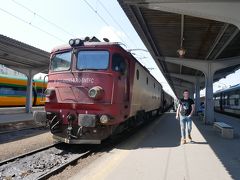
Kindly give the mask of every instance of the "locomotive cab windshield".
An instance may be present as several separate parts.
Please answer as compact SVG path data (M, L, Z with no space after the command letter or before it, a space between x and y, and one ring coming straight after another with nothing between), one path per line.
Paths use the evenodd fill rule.
M60 53L53 55L51 62L50 70L51 69L53 71L61 71L68 70L70 69L71 61L71 52L62 52L64 53Z
M83 50L85 51L80 50L78 53L77 58L77 69L80 70L104 70L108 69L109 63L109 52L107 51L100 51L102 50L96 51L90 51L92 50L87 51Z
M76 69L81 71L86 70L107 70L109 66L109 52L104 50L97 50L99 51L93 50L80 50L77 54L77 56ZM63 71L70 70L71 66L72 58L71 53L69 50L68 52L58 53L52 56L50 69L53 71Z

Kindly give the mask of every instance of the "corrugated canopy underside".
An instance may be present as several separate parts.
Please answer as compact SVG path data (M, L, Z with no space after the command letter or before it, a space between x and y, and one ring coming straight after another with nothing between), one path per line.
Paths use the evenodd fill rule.
M181 14L170 13L146 8L138 4L138 1L134 1L128 4L123 0L118 0L121 6L146 46L156 61L158 61L159 57L179 57L177 51L180 47L181 41ZM217 21L200 18L184 15L184 37L183 46L186 51L185 58L198 59L206 61L210 60L214 60L216 61L221 58L235 57L240 55L240 32L236 33L234 37L232 36L237 29L236 26ZM193 76L198 75L203 76L202 72L180 65L159 61L161 71L163 72L173 90L175 91L174 84L176 82L176 78L170 77L169 73L184 74ZM215 72L214 82L225 76L235 71L240 66L236 66L228 68ZM204 87L204 83L202 83L201 87ZM229 38L232 41L229 43ZM183 80L177 79L180 81L185 81Z
M6 65L8 67L15 69L29 70L30 69L37 71L46 72L48 71L49 62L49 58L50 54L47 52L42 50L26 44L13 39L2 35L0 35L0 64Z

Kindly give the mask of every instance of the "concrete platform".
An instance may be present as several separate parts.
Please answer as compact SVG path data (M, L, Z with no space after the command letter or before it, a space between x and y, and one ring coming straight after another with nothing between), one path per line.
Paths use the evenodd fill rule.
M37 127L37 126L33 120L33 114L31 113L25 113L25 108L23 107L12 107L8 108L0 108L0 133L4 133L13 131L18 130L25 129L33 127ZM33 111L36 111L44 109L44 107L42 106L40 107L33 107Z
M162 116L146 127L144 128L114 149L101 157L75 175L70 179L79 180L77 179L86 180L124 180L122 179L140 180L219 180L240 179L240 143L238 134L231 140L222 138L214 131L212 126L206 126L201 122L197 120L194 121L193 126L192 137L195 142L192 144L179 145L180 137L180 132L179 121L175 119L175 113L167 113ZM236 124L232 126L240 126L240 123Z
M1 107L0 110L0 115L5 115L14 114L25 113L25 107ZM34 106L36 107L32 107L32 111L44 110L44 106Z

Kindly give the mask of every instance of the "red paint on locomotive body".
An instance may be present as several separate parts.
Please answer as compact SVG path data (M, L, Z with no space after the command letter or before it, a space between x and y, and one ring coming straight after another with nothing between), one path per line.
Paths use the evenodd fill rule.
M135 75L137 63L139 68L140 66L136 60L130 53L126 51L119 45L115 43L84 43L83 45L74 47L67 46L54 49L51 54L51 60L49 70L45 109L52 133L54 134L54 137L68 143L99 143L113 133L124 122L132 118L135 123L134 116L139 112L145 111L143 107L138 107L137 111L135 106L137 99L133 93L134 82L136 81ZM157 103L156 108L150 111L161 108L162 88L160 92L161 85L159 83L159 91L151 96ZM140 67L147 75L153 79L155 89L155 82L157 82L143 66Z

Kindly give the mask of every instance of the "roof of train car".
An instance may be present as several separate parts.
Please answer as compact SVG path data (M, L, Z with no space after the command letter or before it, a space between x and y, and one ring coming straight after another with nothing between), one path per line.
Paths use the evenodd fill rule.
M235 91L233 90L238 90L239 89L240 91L240 84L239 84L232 86L227 89L225 89L219 90L214 93L215 94L226 92Z

